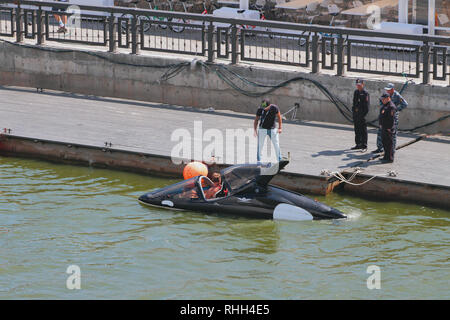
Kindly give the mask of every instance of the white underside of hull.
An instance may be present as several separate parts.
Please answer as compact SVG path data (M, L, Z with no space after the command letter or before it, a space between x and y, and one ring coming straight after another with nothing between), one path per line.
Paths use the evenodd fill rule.
M147 203L140 200L137 201L143 205L151 207L167 209L179 211L185 211L184 209L176 208L171 207L162 205L156 205Z
M285 203L281 203L276 206L273 213L273 219L276 220L302 221L304 221L313 220L313 216L306 210L302 208L288 204Z

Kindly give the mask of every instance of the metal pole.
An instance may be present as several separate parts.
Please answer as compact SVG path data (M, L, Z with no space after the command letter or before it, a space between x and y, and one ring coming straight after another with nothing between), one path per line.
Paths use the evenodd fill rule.
M249 8L249 0L240 0L239 3L239 8L244 10L248 10Z
M429 84L430 82L429 72L430 54L430 48L428 43L426 42L424 42L424 46L422 47L423 57L422 66L423 64L422 73L423 79L422 83L425 84Z
M213 22L210 22L207 29L207 33L208 51L208 62L214 62L215 58L214 43L214 27Z
M113 13L112 12L109 18L109 52L111 53L115 53L117 50L117 40L116 42L117 34L117 25L115 22L115 17Z
M319 36L315 33L312 38L312 73L318 73L320 72L319 57L320 53L319 48Z
M24 38L23 31L23 11L20 6L20 2L19 1L18 7L15 9L16 13L16 42L19 43L23 42Z
M37 25L37 44L39 45L43 45L45 44L44 29L44 23L43 12L41 7L40 6L37 12L37 17L36 21Z
M337 75L339 76L343 76L345 75L344 60L344 49L345 51L344 44L344 38L341 36L343 35L339 35L337 43Z
M401 23L408 23L408 0L399 0L398 7L398 22Z
M233 25L232 27L231 34L232 62L232 64L236 64L239 63L238 45L239 39L238 30L236 25ZM242 38L244 38L244 36L242 33ZM241 50L243 53L242 47Z
M132 54L139 54L140 48L139 49L138 38L138 26L139 26L138 22L138 18L134 15L132 19L131 32L132 32L131 36L132 44Z
M430 35L434 35L435 33L435 0L428 0L428 34Z
M245 31L242 31L240 37L240 59L243 60L245 59L245 47L246 43L245 42Z

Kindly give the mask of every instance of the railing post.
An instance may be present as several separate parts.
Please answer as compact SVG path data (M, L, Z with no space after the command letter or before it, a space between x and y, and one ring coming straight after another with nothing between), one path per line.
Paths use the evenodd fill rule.
M207 62L214 62L215 58L214 41L214 26L213 22L210 22L207 28L207 33L208 53L208 57Z
M115 53L117 50L117 40L116 42L117 36L117 24L115 23L115 19L116 19L113 13L111 13L108 23L109 23L109 33L108 37L109 41L109 52L111 53Z
M317 33L315 33L312 38L312 73L319 73L320 71L319 57L320 53L319 42L319 37Z
M428 42L424 42L424 44L422 48L423 59L422 62L422 75L423 79L422 83L425 84L429 84L430 82L429 72L430 54L430 48Z
M140 48L139 49L138 29L139 25L137 16L133 15L131 27L131 32L132 32L131 36L132 44L132 54L139 54Z
M339 35L337 43L337 75L339 76L343 76L345 75L344 60L344 49L345 51L344 44L344 39L341 33Z
M231 55L232 60L232 64L236 64L239 63L239 56L238 51L239 45L239 40L238 29L236 25L234 25L232 26L231 35L231 51L232 57Z
M44 31L44 23L45 19L43 17L43 12L41 7L39 7L39 8L37 11L36 21L37 27L37 45L44 45L45 43L45 39L43 29Z
M15 8L16 14L16 42L19 43L23 42L24 38L23 31L23 11L20 6L20 3L16 9Z

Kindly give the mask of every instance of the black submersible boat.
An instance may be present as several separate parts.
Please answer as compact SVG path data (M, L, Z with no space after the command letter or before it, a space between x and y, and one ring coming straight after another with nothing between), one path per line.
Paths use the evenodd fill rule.
M263 219L288 220L301 220L332 219L347 218L344 214L338 210L294 192L268 184L275 175L287 165L288 161L284 160L278 163L256 164L246 164L231 166L220 171L222 183L221 190L213 197L208 199L204 193L214 185L207 176L198 176L142 195L139 200L142 204L173 209L225 214Z

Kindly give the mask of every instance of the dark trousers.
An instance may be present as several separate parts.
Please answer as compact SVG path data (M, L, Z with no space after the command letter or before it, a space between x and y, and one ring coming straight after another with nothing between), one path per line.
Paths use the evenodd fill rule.
M393 151L395 154L396 147L396 143L398 130L399 120L399 111L396 111L394 119L395 133L393 136ZM381 132L382 130L380 126L377 133L377 148L382 151L383 151L383 148L381 136Z
M355 138L355 142L357 146L362 146L367 147L368 134L367 131L367 124L365 120L365 118L355 117L354 118L354 124Z
M385 129L381 129L381 135L384 152L384 156L383 160L387 160L392 161L394 160L394 138L395 132L389 132Z

